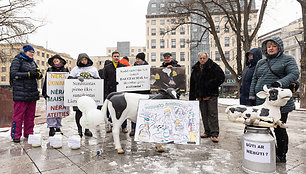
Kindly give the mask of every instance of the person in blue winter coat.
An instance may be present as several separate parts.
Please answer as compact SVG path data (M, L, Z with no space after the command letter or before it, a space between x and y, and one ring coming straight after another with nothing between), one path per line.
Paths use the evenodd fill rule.
M243 76L242 80L242 84L240 90L240 103L241 105L254 106L256 105L255 100L250 100L249 97L250 88L252 79L257 62L261 59L262 59L262 55L261 50L257 48L254 48L250 50L245 54L246 60L247 58L246 65L246 69Z
M65 66L66 62L62 57L58 55L55 55L48 59L48 63L51 67L50 66L47 70L47 72L70 72L69 71ZM46 124L47 122L47 126L50 130L49 131L49 136L54 136L55 134L55 132L61 132L62 123L61 125L61 123L62 117L55 117L51 118L47 118ZM46 101L49 97L47 94L47 73L46 74L45 79L42 91L43 98L44 97Z

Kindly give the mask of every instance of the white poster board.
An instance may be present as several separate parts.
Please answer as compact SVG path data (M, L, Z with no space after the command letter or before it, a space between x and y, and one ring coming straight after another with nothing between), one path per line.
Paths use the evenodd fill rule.
M270 143L252 142L244 140L244 158L247 160L260 163L271 163L271 156L270 147Z
M140 100L139 105L135 137L135 141L151 142L162 143L166 143L173 142L176 144L184 144L199 145L200 141L199 137L200 131L200 122L199 101L168 100Z
M150 90L150 65L141 65L143 66L139 66L121 67L116 69L116 81L118 82L117 89L118 92L125 91L139 91Z
M67 106L77 106L77 101L79 97L86 96L90 97L94 99L97 105L101 105L103 104L104 86L104 80L102 79L86 79L82 82L77 79L66 79L65 82L65 90L64 105Z
M65 117L69 115L69 107L64 106L64 87L65 79L69 76L69 72L47 72L46 92L49 97L47 100L46 109L47 107L47 118L61 117Z

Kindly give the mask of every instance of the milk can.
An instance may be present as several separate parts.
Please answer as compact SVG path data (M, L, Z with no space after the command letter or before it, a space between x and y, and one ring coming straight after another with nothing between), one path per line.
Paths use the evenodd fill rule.
M56 132L56 134L52 137L49 138L50 142L50 146L51 146L56 149L59 148L61 148L63 143L63 136L59 133L61 132Z
M242 143L243 153L243 165L242 167L245 172L250 173L271 173L275 172L276 168L275 146L275 142L274 138L270 133L270 128L246 126L246 131L243 137Z

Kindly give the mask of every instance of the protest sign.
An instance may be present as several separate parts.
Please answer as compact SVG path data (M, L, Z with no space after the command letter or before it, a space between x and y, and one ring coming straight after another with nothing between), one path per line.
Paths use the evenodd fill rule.
M125 91L139 91L150 90L150 65L145 65L141 66L134 66L117 68L116 71L116 81L118 82L117 89L118 92Z
M167 143L172 142L176 144L186 144L199 145L200 123L199 114L199 105L198 101L169 100L140 100L138 108L137 123L135 137L135 141L153 142L160 143Z
M250 161L261 163L270 163L271 161L270 144L271 143L256 142L252 142L244 140L243 142L244 148L244 158Z
M65 82L65 90L64 105L67 106L77 106L77 101L79 97L86 96L93 98L97 105L102 105L103 103L103 99L104 91L103 86L104 88L104 83L103 79L86 79L82 82L77 79L66 79Z
M186 81L185 68L183 67L175 67L171 68L159 67L153 67L155 68L151 68L150 85L151 91L158 91L158 89L165 89L172 88L176 89L179 88L181 92L185 92L186 90Z
M60 117L64 117L69 115L69 107L64 106L64 87L65 79L68 77L69 73L67 72L47 72L47 73L46 92L49 97L48 99L47 97L47 118Z

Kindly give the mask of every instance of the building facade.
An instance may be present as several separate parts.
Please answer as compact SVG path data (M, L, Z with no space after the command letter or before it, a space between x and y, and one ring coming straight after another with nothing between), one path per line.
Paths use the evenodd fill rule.
M40 69L41 73L43 74L43 78L39 80L38 84L39 88L42 88L43 82L45 77L46 71L49 66L48 63L48 59L54 55L56 54L60 55L63 59L65 59L67 63L65 66L66 67L71 71L71 70L75 65L76 67L76 60L71 57L70 55L63 53L58 53L54 51L45 48L41 46L30 44L35 50L34 60ZM0 47L1 52L0 54L1 58L0 61L1 73L0 86L4 87L8 87L9 85L9 80L10 66L13 59L16 55L22 51L23 51L23 44L17 43L19 44L1 44Z
M126 41L124 42L117 42L117 47L107 47L106 50L106 55L110 57L111 57L112 52L117 51L121 54L119 55L122 56L135 57L138 53L143 52L145 53L146 51L146 47L144 46L130 46L130 42Z

